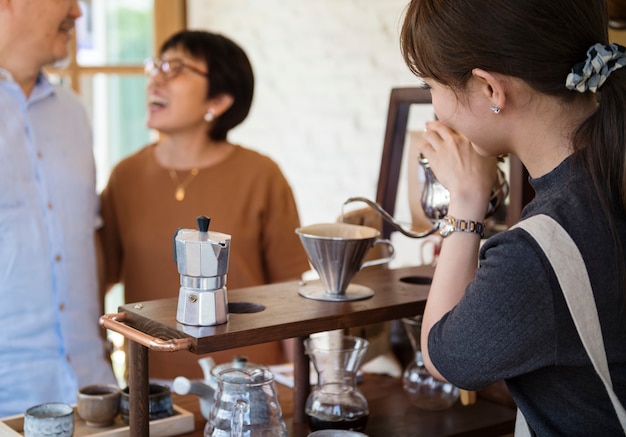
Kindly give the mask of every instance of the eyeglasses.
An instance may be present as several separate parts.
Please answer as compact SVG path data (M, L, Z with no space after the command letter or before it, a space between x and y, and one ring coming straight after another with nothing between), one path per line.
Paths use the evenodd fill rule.
M208 78L209 74L206 72L187 64L180 59L163 60L158 58L153 58L145 60L144 64L144 73L150 77L155 77L160 72L165 80L170 80L178 75L186 68L195 73Z

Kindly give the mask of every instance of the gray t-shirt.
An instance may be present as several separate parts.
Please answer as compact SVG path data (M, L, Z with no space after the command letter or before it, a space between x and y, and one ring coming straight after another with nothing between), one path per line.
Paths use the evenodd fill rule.
M532 237L520 228L495 235L484 244L480 254L480 268L459 304L435 325L429 336L429 354L435 366L450 382L464 389L477 390L504 378L514 398L534 432L540 436L606 436L623 434L610 400L585 351L576 331L557 280L547 259ZM626 221L623 215L613 217L622 247L622 256L617 256L606 217L592 188L590 177L577 160L570 157L547 175L530 181L536 193L535 199L524 208L522 219L541 213L556 219L571 236L581 252L589 274L599 314L614 389L622 403L626 406L626 296L623 261L626 254Z

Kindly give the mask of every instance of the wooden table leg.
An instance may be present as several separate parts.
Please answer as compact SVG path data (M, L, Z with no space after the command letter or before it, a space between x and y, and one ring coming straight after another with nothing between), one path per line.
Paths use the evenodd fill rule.
M130 340L129 351L129 399L130 405L129 417L130 437L149 437L149 367L148 356L149 352L148 348L136 342Z
M294 343L294 395L293 418L294 423L301 424L308 422L305 412L305 407L307 398L310 392L310 365L309 360L305 352L304 343L308 336L298 337Z

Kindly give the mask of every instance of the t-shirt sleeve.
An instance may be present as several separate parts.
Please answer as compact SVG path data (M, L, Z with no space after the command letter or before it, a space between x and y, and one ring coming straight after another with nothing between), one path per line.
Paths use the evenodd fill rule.
M499 380L513 377L541 367L553 361L555 324L553 294L550 290L554 288L552 271L547 261L534 240L522 230L506 232L487 241L481 253L480 264L475 279L469 284L461 301L434 326L429 335L429 355L434 365L445 378L458 387L473 390L481 389Z

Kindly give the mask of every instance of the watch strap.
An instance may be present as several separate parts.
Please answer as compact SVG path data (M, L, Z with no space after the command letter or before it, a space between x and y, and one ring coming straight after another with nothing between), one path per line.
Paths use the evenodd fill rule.
M474 233L480 235L481 238L484 237L484 233L485 227L484 223L471 220L458 219L454 217L450 216L445 216L442 220L444 223L445 232L441 233L442 237L446 237L454 232L459 232Z

